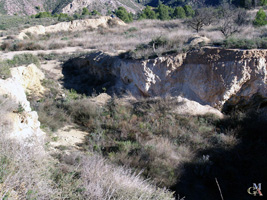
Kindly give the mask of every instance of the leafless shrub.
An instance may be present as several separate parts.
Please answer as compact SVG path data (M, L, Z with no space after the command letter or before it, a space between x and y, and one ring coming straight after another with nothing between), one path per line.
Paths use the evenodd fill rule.
M205 26L206 26L210 25L213 21L215 17L215 14L212 8L203 8L196 10L195 16L187 21L188 26L195 30L197 33Z
M220 13L222 18L220 27L219 29L226 39L236 33L239 33L241 30L243 25L247 23L247 14L245 10L239 9L236 8L228 4L224 4L221 8L221 13Z

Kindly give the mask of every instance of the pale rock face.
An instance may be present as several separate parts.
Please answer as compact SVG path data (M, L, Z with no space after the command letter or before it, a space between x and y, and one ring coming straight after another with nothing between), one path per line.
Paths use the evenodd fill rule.
M14 101L15 103L11 110L3 111L5 116L1 116L11 123L9 123L9 128L4 131L6 135L11 138L28 145L34 145L32 144L43 142L45 134L40 128L40 123L38 120L38 116L36 112L31 110L30 104L27 100L25 92L23 87L27 88L28 87L34 87L32 80L36 79L35 75L38 73L32 73L33 77L27 75L27 69L23 67L13 68L13 77L6 80L0 79L0 95L5 97L9 101ZM35 65L30 65L29 71L34 71Z
M140 10L144 7L136 2L135 0L128 0L127 2L115 0L73 0L73 1L65 6L62 10L63 13L74 14L75 12L79 12L82 8L87 7L91 12L94 8L95 9L99 11L103 14L106 14L106 10L108 10L112 11L121 6L125 8L128 12L131 12L135 14L137 10ZM128 5L130 4L131 6Z
M125 26L126 24L121 20L117 18L115 19L110 17L104 16L95 19L75 20L71 22L63 22L45 27L41 25L35 26L22 30L20 34L17 37L17 39L22 40L28 37L26 33L29 33L35 35L43 35L49 33L53 33L63 31L80 31L88 29L96 29L100 27L108 27L111 21L115 23L120 26Z
M265 99L267 98L267 87L266 83L267 77L267 71L266 67L267 59L267 50L228 50L216 48L203 48L189 52L185 54L171 55L148 60L126 60L99 53L90 55L82 59L77 60L78 63L72 62L73 66L79 66L79 68L101 82L111 81L107 79L107 73L117 81L107 90L118 91L120 87L125 91L129 91L135 96L143 96L147 97L164 96L169 95L175 97L181 96L190 100L195 101L203 105L208 105L221 110L225 104L237 105L240 101L246 102L251 100L255 95Z
M188 53L187 55L169 56L146 61L122 61L120 74L123 81L127 84L131 84L136 86L140 92L146 96L163 96L167 94L174 96L182 95L187 98L198 102L204 105L210 105L214 107L221 108L227 100L234 96L238 95L239 97L248 99L257 93L267 99L266 81L267 77L266 66L266 59L267 51L263 51L253 52L253 49L249 52L233 50L204 49ZM250 56L245 55L250 53Z
M45 77L41 70L35 65L33 64L31 64L26 67L24 66L13 68L11 68L11 73L12 77L19 81L25 91L30 94L34 94L36 96L40 96L45 92L45 88L42 86L41 82Z

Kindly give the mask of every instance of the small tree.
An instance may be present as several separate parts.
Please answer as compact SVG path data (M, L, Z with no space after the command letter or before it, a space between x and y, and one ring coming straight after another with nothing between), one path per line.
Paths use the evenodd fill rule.
M82 14L83 16L90 15L90 12L89 11L85 6L82 10Z
M237 9L229 4L223 4L220 9L220 15L221 19L220 26L220 30L225 37L226 38L227 38L235 33L240 32L241 28L241 24L242 25L246 23L246 11L244 11L241 9Z
M139 18L142 19L156 19L157 16L156 15L155 11L153 10L152 9L150 6L146 6L145 10L144 8Z
M209 8L201 8L203 9L199 9L195 12L195 16L187 21L188 26L197 31L198 32L205 26L207 26L211 24L214 18L214 14L212 10Z
M187 17L193 17L195 14L195 12L190 5L186 5L183 7L185 11Z
M253 22L255 26L262 26L267 25L267 23L266 14L262 8L257 12L255 20Z
M125 22L128 23L133 21L133 17L131 13L128 13L126 9L124 7L120 7L116 10L115 11L116 16Z
M174 11L174 18L177 18L182 19L186 17L186 13L183 7L176 7Z
M159 14L158 18L161 20L168 20L170 19L169 12L169 7L161 3L160 3L157 9L158 11L158 16Z

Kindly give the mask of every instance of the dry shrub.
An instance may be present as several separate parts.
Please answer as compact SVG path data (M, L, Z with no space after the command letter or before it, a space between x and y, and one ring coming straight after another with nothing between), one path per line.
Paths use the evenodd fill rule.
M46 49L42 45L38 43L38 41L31 42L27 41L18 41L14 40L16 41L8 41L4 42L1 46L1 49L5 51L15 51L32 50L41 50Z
M59 49L63 48L67 46L67 44L58 42L52 42L54 43L50 43L48 47L48 49L53 49L51 50L55 49Z
M0 99L1 110L0 111L1 116L0 123L0 138L1 136L0 145L0 199L35 199L33 198L41 199L48 199L53 193L52 186L49 184L51 183L47 178L48 171L47 164L44 151L42 146L28 145L12 140L8 138L8 134L12 131L11 121L6 117L8 113L12 112L18 105L9 98L5 96L1 96Z
M81 178L83 182L85 189L84 193L86 198L91 199L99 200L106 199L146 199L161 200L174 199L171 193L164 189L159 189L148 182L141 179L140 174L134 173L130 170L123 167L117 167L109 163L101 157L97 156L91 156L83 159L81 165Z
M32 104L34 111L35 109L38 113L40 123L41 121L42 127L46 127L50 129L50 130L54 132L55 131L62 127L69 121L69 117L66 112L62 109L60 107L52 98L47 98L40 102L36 102L35 104Z

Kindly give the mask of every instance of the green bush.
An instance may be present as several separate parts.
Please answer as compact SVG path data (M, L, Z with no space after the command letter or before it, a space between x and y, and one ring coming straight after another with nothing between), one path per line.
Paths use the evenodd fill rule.
M146 8L142 10L142 12L139 17L139 19L156 19L157 17L157 16L154 10L152 10L152 7L148 6L146 6Z
M263 6L267 5L267 0L261 0L261 5Z
M167 20L171 19L169 12L169 7L163 4L159 4L158 9L157 7L158 17L160 20Z
M193 17L195 14L195 12L190 5L186 5L183 7L185 11L187 17Z
M91 15L95 16L99 15L100 17L101 13L96 10L93 10L91 13Z
M69 21L73 20L73 17L72 17L65 13L60 13L58 16L58 21Z
M174 11L173 17L176 18L182 19L186 17L186 13L183 7L176 7Z
M1 76L0 78L5 79L10 77L11 76L10 67L8 63L4 61L0 61L0 76Z
M40 62L38 58L38 57L35 56L31 54L22 54L20 55L15 55L13 59L9 60L6 60L0 61L0 74L2 77L0 78L5 78L3 79L9 78L11 74L10 73L10 69L11 67L15 67L19 66L32 64L32 63L38 66L40 66Z
M46 18L53 17L51 13L49 12L41 12L37 14L36 13L35 18Z
M126 9L124 7L120 7L116 10L115 11L116 16L122 20L123 21L127 23L132 22L133 20L133 18L132 13L128 13Z
M245 39L233 38L229 38L223 41L223 46L226 48L230 48L247 49L267 49L267 39L265 36L264 38L250 39Z
M81 17L81 15L77 13L76 12L73 16L74 19L80 19Z
M85 6L82 10L82 14L83 16L90 15L90 12L89 11Z
M137 45L135 49L131 51L129 51L125 53L120 54L121 59L122 58L129 59L152 59L160 56L167 55L175 53L180 52L182 51L181 46L181 41L179 40L169 40L166 38L162 37L159 37L152 39L149 43L145 44L141 44Z
M253 22L255 26L262 26L267 25L267 23L266 14L262 8L257 12L255 20Z
M13 67L23 65L27 65L32 63L38 66L40 66L40 62L37 56L30 54L21 54L19 55L15 55L13 59L12 60L8 60L8 63Z

